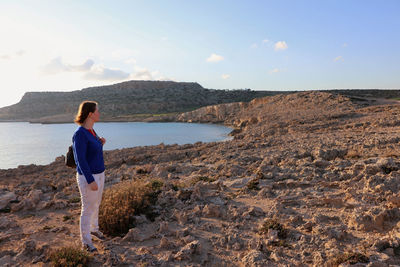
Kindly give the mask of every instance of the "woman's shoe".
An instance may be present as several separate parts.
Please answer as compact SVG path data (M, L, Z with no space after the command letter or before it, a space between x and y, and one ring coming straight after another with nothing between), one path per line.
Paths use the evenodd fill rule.
M97 230L98 231L91 232L91 234L101 240L105 240L105 238L102 232L101 232Z
M92 244L84 244L83 247L83 249L89 252L96 252L98 251L96 247Z

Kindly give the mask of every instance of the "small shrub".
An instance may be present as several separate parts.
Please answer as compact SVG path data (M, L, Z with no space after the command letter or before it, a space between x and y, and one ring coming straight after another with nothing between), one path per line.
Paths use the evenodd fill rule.
M185 188L185 184L181 183L173 183L171 186L174 191L179 191L181 189Z
M65 222L73 218L71 217L73 216L68 215L64 215L63 218L63 222Z
M41 229L47 231L52 229L53 227L54 226L49 226L47 225L45 226Z
M257 179L265 179L265 177L263 173L264 172L258 171L257 170L256 175Z
M279 247L283 247L290 248L291 246L284 240L278 240L280 241L272 242L271 241L271 245L274 246Z
M136 169L136 174L147 174L147 171L141 168L137 168L139 169Z
M252 179L254 180L250 180L247 185L247 188L250 190L260 190L259 186L258 188L259 183L258 179Z
M11 211L10 207L6 207L2 209L0 209L0 213L10 213Z
M157 215L152 212L151 204L152 206L157 199L159 191L153 188L159 188L160 182L155 182L147 183L137 180L139 181L123 181L104 191L102 202L99 211L99 225L101 230L106 234L117 236L126 234L130 228L134 227L134 220L133 216L137 215L144 214L151 220Z
M200 177L196 177L191 180L190 184L193 185L197 184L198 182L202 181L210 183L216 181L216 179L211 178L204 176L198 176Z
M143 166L137 167L136 169L136 173L139 174L147 174L151 172L151 166L147 165L145 165Z
M151 183L151 187L154 191L158 191L159 190L163 187L164 183L160 180L152 180Z
M391 248L393 249L396 256L400 256L400 245L391 244L387 241L380 241L376 246L376 247L380 253L381 252L385 251L387 248Z
M80 197L74 197L70 199L69 198L68 203L76 203L80 202L81 198L80 200Z
M285 227L275 219L267 219L263 224L260 230L258 231L262 234L267 234L269 229L276 230L278 231L278 237L282 239L285 239L287 236L287 229L283 228Z
M70 246L68 247L64 247L57 249L52 252L51 253L49 257L52 264L52 266L59 267L66 266L70 267L77 266L88 266L91 257L88 253L88 252L82 250L79 248Z
M369 262L369 258L364 255L360 253L351 252L349 253L345 253L336 255L329 263L330 266L338 266L343 263L355 264L358 263L367 263Z

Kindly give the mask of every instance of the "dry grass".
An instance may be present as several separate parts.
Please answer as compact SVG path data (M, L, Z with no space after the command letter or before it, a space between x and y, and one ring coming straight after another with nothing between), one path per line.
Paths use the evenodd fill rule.
M65 222L73 218L71 215L64 215L63 218L63 222Z
M151 220L154 215L152 212L152 206L155 202L160 189L162 185L162 181L155 180L149 183L138 180L136 181L124 181L117 184L106 190L105 190L99 212L99 225L101 230L106 234L113 236L118 236L126 234L130 228L134 227L134 215L146 214Z
M367 263L369 262L369 258L364 255L360 253L352 252L348 253L345 253L336 255L334 258L329 261L328 266L338 266L343 263L353 264L360 263Z
M358 159L362 157L362 153L359 153L361 152L354 149L349 149L346 155L347 158L354 159Z
M70 199L69 198L68 203L79 203L81 201L80 197L74 197Z
M288 232L280 222L276 219L266 219L263 224L259 231L262 234L267 234L269 229L276 230L278 231L278 237L282 239L285 239L287 236L287 232Z
M192 185L194 185L201 181L210 183L216 181L216 179L207 177L208 176L199 176L194 178L190 181L191 186Z
M250 190L260 190L259 186L258 188L259 182L259 180L257 179L252 179L254 180L250 180L247 185L247 188Z
M144 165L136 167L136 173L139 174L149 174L152 170L152 166L148 164L146 165Z
M51 252L49 256L51 263L52 266L60 267L63 266L73 267L74 266L88 266L91 256L87 253L89 252L84 251L77 247L67 246L69 247L63 247L55 250Z

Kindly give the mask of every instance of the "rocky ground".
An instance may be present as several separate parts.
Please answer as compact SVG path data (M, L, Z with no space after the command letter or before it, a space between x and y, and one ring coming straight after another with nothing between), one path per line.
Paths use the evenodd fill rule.
M400 144L400 105L394 101L378 101L318 92L305 92L257 99L247 104L213 106L198 113L183 114L180 119L184 121L206 121L221 120L235 127L233 140L215 143L200 143L184 145L165 145L131 148L106 152L106 187L128 179L160 179L164 185L154 208L159 214L152 223L144 215L136 218L137 226L124 236L94 241L99 250L91 261L91 266L247 266L348 266L344 259L358 266L400 266ZM62 156L47 166L22 166L16 169L0 170L0 265L49 266L46 256L53 248L79 243L79 194L73 170L65 167Z

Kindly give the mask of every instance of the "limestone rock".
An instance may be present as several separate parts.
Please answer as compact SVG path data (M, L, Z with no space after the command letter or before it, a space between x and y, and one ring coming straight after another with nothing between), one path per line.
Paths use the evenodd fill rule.
M360 230L367 231L376 230L380 231L385 230L392 226L396 224L400 218L400 212L398 208L389 209L377 208L364 213L355 212L350 222L350 226L353 226Z
M317 149L313 151L313 154L316 159L317 158L324 160L329 161L333 160L337 158L342 158L347 154L347 150L345 149Z
M266 255L263 253L259 251L255 250L252 250L246 254L241 260L245 267L249 266L247 267L254 266L267 266L265 267L272 266L270 267L275 266L271 263L268 263L267 259L266 261Z
M127 234L122 238L122 241L127 241L131 242L138 241L142 241L140 234L140 231L136 228L131 228Z
M207 204L203 209L204 216L205 215L209 217L215 217L217 218L221 216L221 211L220 206L212 204Z
M14 266L11 255L6 255L0 258L0 266L7 267L9 267Z
M14 192L6 192L8 191L0 193L0 210L6 208L10 202L17 199L17 197Z
M199 241L197 240L194 241L186 245L179 251L174 255L174 258L177 260L188 260L190 259L192 254L200 254L201 252L201 245Z
M232 180L224 181L223 185L229 187L234 188L244 188L252 178L248 177L247 178L243 178L237 179Z
M15 227L17 225L14 219L3 216L1 216L0 219L0 229L9 229Z

